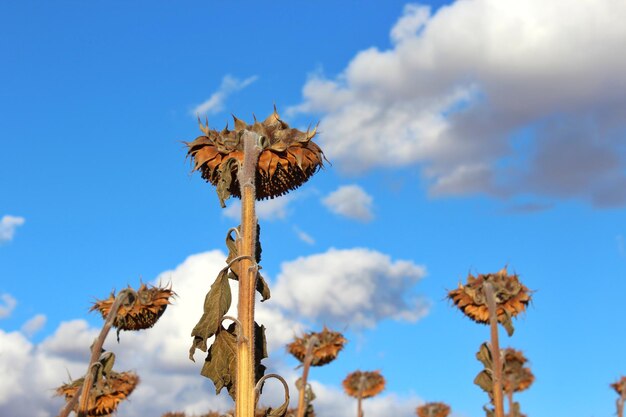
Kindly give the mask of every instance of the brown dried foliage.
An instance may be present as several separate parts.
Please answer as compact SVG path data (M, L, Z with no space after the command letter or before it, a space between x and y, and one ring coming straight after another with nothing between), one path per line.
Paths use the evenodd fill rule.
M227 196L219 196L222 201L230 195L240 198L240 190L237 178L238 165L243 163L243 142L239 139L244 130L252 131L265 138L264 147L259 157L256 175L256 198L260 200L280 196L302 185L323 165L323 154L318 145L310 140L316 135L316 130L304 132L289 127L275 110L263 123L256 121L250 125L234 116L234 130L229 130L228 126L219 132L208 128L208 123L204 125L200 124L200 129L204 134L188 144L188 155L194 159L194 170L199 170L205 180L218 187L219 195L219 185L227 176ZM233 158L238 164L231 164Z
M127 301L121 305L117 313L113 326L120 330L138 330L150 328L155 324L170 303L169 299L176 294L170 288L150 287L142 283L137 291L132 291L129 295ZM105 320L115 300L115 294L113 291L108 299L96 301L89 311L98 310Z
M119 403L127 398L135 388L139 382L139 377L135 374L131 372L123 372L121 373L111 372L107 377L102 379L91 389L89 397L87 416L107 416L115 411ZM71 401L83 384L84 378L80 378L56 389L56 394L60 396L64 396L67 402ZM73 410L78 413L78 402Z
M350 396L357 398L369 398L378 394L384 390L385 386L385 380L379 371L356 371L351 373L344 379L343 383L344 391Z
M296 337L294 341L287 345L287 350L301 362L304 362L308 344L312 337L317 337L317 343L313 344L311 366L321 366L332 362L337 356L347 341L340 332L331 331L325 327L321 332L311 332L307 333L301 337Z
M496 310L498 322L506 326L510 325L510 318L515 316L524 311L531 298L529 289L520 282L517 274L508 275L507 269L504 268L496 273L486 274L480 274L476 277L469 274L466 284L459 284L458 288L448 292L448 296L463 313L476 322L485 324L489 324L489 313L484 288L485 282L491 282L496 300Z
M418 417L447 417L450 413L450 407L446 404L442 402L430 402L418 407L416 411Z
M626 377L622 377L616 382L609 385L615 390L618 395L623 396L621 395L626 395Z
M519 392L527 389L534 381L535 377L529 368L524 366L526 364L527 360L521 351L510 348L505 348L504 353L503 378L503 390L506 392Z

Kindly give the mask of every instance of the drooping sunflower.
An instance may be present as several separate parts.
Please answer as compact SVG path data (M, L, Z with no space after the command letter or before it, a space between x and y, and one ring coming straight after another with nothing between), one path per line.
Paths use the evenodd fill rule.
M463 313L471 319L479 323L489 324L489 312L484 287L487 282L492 284L495 296L497 320L505 327L510 336L513 332L511 318L516 316L525 310L531 299L530 290L520 282L517 274L508 275L506 267L496 273L480 274L476 277L469 273L466 284L459 283L459 288L449 291L448 296Z
M505 392L519 392L528 389L534 381L535 378L529 367L524 366L527 360L521 351L510 348L504 349L503 384L503 388Z
M416 410L418 417L447 417L450 413L450 407L446 404L442 402L429 402L417 407L417 410Z
M363 399L372 397L383 391L385 387L385 380L379 371L360 371L356 371L351 373L344 379L343 383L344 391L350 396L357 398L363 398Z
M87 416L107 416L113 413L121 401L125 400L133 391L139 382L139 378L134 372L124 372L120 373L114 372L110 372L107 377L102 379L90 392L87 411ZM79 389L83 384L85 378L81 378L56 388L57 395L65 396L66 402L71 401ZM78 410L78 402L74 410L77 414Z
M138 330L150 328L154 325L165 311L171 297L176 295L170 288L165 288L149 286L142 283L137 291L132 290L128 292L127 299L119 308L113 324L118 330ZM116 298L114 291L106 300L97 300L89 311L98 310L104 319L106 319Z
M259 158L255 181L256 189L256 198L260 200L277 197L299 187L322 167L324 156L319 146L311 141L316 134L316 129L305 132L289 127L275 110L263 123L256 120L252 125L234 117L234 130L229 130L228 126L221 131L209 129L208 123L199 127L204 134L188 144L188 156L193 158L194 171L199 170L204 179L217 187L220 202L224 207L224 202L230 195L241 198L237 173L243 161L243 142L240 138L244 130L255 132L263 138L260 144L262 148Z
M293 342L287 345L288 352L301 362L304 362L309 342L315 337L312 352L311 366L321 366L332 362L343 348L347 341L341 333L332 331L324 327L321 332L309 332L300 337L296 337Z

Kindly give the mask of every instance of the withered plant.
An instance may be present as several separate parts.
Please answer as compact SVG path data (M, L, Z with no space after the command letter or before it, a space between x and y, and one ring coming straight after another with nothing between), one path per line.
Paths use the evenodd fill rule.
M490 366L489 370L492 374L492 392L491 401L495 408L495 417L504 417L503 396L503 362L500 352L497 323L502 324L510 337L514 331L512 318L524 311L531 299L530 291L519 280L517 274L509 275L506 267L496 273L480 274L476 277L469 274L466 284L459 284L458 288L448 292L448 296L463 313L471 319L479 323L490 325L491 345L484 344L478 354L489 359ZM488 350L482 355L484 349ZM491 354L497 352L496 356Z
M429 402L417 407L416 412L418 417L447 417L450 413L450 406L442 402Z
M362 406L362 400L377 395L385 389L385 380L379 371L358 371L350 373L344 380L342 384L346 394L357 399L357 417L364 417Z
M262 302L270 297L269 288L259 273L260 253L259 228L255 212L255 201L280 196L300 186L319 170L323 163L323 152L312 140L317 130L304 132L289 127L275 110L264 122L247 123L234 117L234 130L224 129L220 131L209 129L207 121L204 125L199 121L202 135L188 144L188 154L193 160L194 171L198 170L206 181L216 186L218 197L222 208L230 196L241 198L241 224L227 233L228 258L227 265L219 274L206 295L203 314L192 332L193 340L189 355L192 360L196 348L207 352L207 340L214 335L215 339L208 352L201 374L212 380L218 393L225 386L235 403L237 417L254 417L257 400L254 389L257 382L261 380L265 367L259 362L267 356L264 328L254 322L255 290L261 292ZM238 318L227 328L222 323L231 304L230 278L239 282Z
M299 391L299 397L296 417L314 416L314 413L311 402L314 398L314 394L308 382L308 375L310 366L323 366L333 361L341 350L347 341L340 332L331 331L325 327L321 332L309 332L300 337L296 337L294 341L287 346L287 351L302 363L303 372L301 377L297 380L296 385Z
M619 397L616 401L617 417L624 417L624 404L626 400L626 377L623 376L616 382L609 385L615 390Z
M175 295L171 288L154 287L141 284L137 291L129 287L120 291L116 296L114 292L106 300L97 300L91 310L98 310L105 320L101 330L91 347L91 355L85 376L62 386L57 389L57 394L66 396L66 404L61 410L58 417L67 417L73 410L78 417L95 416L104 416L112 413L120 402L128 397L140 380L135 374L127 372L121 373L114 372L112 369L115 358L113 352L104 352L103 345L112 327L116 327L119 342L119 331L124 330L135 331L149 328L153 326L161 316L169 303L170 298Z

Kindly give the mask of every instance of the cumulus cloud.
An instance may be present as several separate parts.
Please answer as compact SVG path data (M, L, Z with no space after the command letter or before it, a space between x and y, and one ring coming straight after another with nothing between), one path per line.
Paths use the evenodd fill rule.
M547 3L540 0L467 0L455 2L432 13L428 6L408 5L390 33L392 47L385 50L371 48L358 52L338 77L328 78L319 74L312 76L303 88L304 101L290 110L322 113L322 148L339 168L352 173L374 168L419 165L433 195L484 193L504 198L528 195L584 199L598 206L626 205L626 56L622 53L626 30L621 18L626 12L626 3L607 0L574 2L558 0Z
M228 96L247 87L258 79L258 76L252 76L242 80L236 78L230 75L225 75L218 90L211 95L206 101L194 107L192 111L192 115L205 114L213 114L218 113L223 110L224 103Z
M47 317L42 314L37 314L30 319L26 322L25 322L21 328L21 332L27 336L27 337L31 337L42 329L45 325L47 321Z
M14 216L8 215L4 215L0 220L0 243L10 241L14 238L16 228L24 224L25 220L23 217Z
M17 300L8 293L0 294L0 319L9 317L11 315L17 304Z
M322 203L333 213L350 218L366 222L373 219L372 207L373 197L366 192L358 185L345 185L340 187L322 199Z
M427 314L428 306L424 300L414 294L415 284L427 274L425 268L410 261L400 260L392 261L389 256L370 249L359 248L342 250L331 249L324 253L303 257L283 264L275 285L276 302L286 311L317 323L340 323L366 327L371 327L381 320L389 318L400 320L415 321Z
M285 219L289 213L288 206L291 201L293 201L293 196L289 195L285 195L271 199L259 201L256 207L256 214L259 219L272 221ZM240 220L241 212L241 204L239 200L233 200L222 212L224 216L236 220Z

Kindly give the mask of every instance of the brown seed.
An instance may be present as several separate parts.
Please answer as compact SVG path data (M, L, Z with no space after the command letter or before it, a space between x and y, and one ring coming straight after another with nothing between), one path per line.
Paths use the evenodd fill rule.
M119 373L115 372L111 372L107 377L98 382L96 386L91 389L89 398L87 416L107 416L115 411L120 402L126 399L132 392L139 382L139 377L135 374L131 372L125 372ZM56 394L65 396L66 402L71 401L79 389L83 384L84 378L80 378L56 389ZM73 410L78 413L78 402Z
M430 402L416 408L418 409L416 410L418 417L447 417L450 413L450 407L446 404L442 402Z
M317 342L313 345L311 366L321 366L332 362L337 356L347 341L340 332L331 331L325 327L321 332L311 332L307 333L301 337L296 337L294 341L287 346L287 350L301 362L304 362L309 341L314 337L317 338Z
M379 371L360 371L356 371L351 373L344 379L343 383L344 391L350 396L357 398L370 398L380 393L385 387L385 380Z
M229 164L230 159L243 163L243 143L240 139L243 130L253 131L264 138L262 151L259 157L256 175L256 196L258 200L277 197L299 187L322 167L324 157L320 147L310 140L316 135L316 130L304 132L291 128L281 119L276 110L266 120L249 125L233 116L235 121L235 129L231 131L228 127L219 132L208 128L208 124L199 126L204 134L188 144L188 155L193 158L194 170L199 170L204 179L216 186L224 180L228 195L219 195L222 201L230 195L240 198L240 191L237 176L238 164Z
M138 330L150 328L155 324L170 303L169 298L176 295L170 288L150 287L142 283L137 291L131 291L127 301L121 305L117 313L117 316L112 325L120 330ZM98 310L105 320L115 300L115 293L112 293L108 299L96 301L89 311Z

